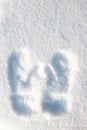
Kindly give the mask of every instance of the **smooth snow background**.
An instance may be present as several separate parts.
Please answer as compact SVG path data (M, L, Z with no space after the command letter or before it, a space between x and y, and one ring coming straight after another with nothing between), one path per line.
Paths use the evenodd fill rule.
M87 95L87 40L87 0L5 0L0 2L0 70L1 74L0 79L0 123L0 129L7 130L11 129L12 130L16 129L17 130L25 130L23 129L30 130L28 129L35 130L62 130L86 130L87 126ZM10 98L10 87L8 79L8 60L9 56L14 49L22 47L22 46L26 46L32 49L33 53L38 57L40 61L44 61L48 62L57 51L62 48L68 48L76 54L78 59L80 71L77 75L76 81L74 86L71 92L73 99L73 107L72 112L66 115L56 118L48 120L44 119L41 119L41 117L35 118L36 117L30 118L17 116L13 110L11 105Z

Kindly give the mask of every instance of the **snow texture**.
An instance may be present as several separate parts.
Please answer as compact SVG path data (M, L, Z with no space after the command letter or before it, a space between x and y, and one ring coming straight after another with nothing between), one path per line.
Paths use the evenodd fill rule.
M53 57L51 63L49 63L49 65L46 63L39 63L41 62L37 60L37 62L36 63L32 63L34 62L30 59L34 59L33 54L29 55L30 50L24 48L18 49L12 53L9 59L8 70L8 74L9 80L11 87L11 98L13 109L19 114L26 115L30 115L30 116L37 113L37 114L41 113L42 116L44 110L45 113L46 111L56 116L59 115L69 112L72 104L69 96L67 90L68 92L72 85L73 87L73 79L74 81L76 71L77 63L73 54L68 50L63 50L59 52L56 53ZM64 92L64 94L60 94L63 92ZM73 67L73 63L74 61L74 65ZM65 94L66 96L63 95ZM66 98L67 96L67 100Z
M1 115L0 124L0 130L15 130L54 130L86 130L87 126L87 63L87 0L0 0L0 70L1 74L0 79L0 117Z

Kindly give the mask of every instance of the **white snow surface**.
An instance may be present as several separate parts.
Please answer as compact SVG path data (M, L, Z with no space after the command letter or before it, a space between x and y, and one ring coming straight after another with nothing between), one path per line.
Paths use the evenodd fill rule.
M0 81L0 130L41 130L86 130L87 128L87 87L87 1L85 0L1 0L0 3L0 73L1 71ZM48 65L47 69L48 75L52 75L55 77L49 77L56 79L55 74L57 70L50 65L53 57L55 62L56 61L54 56L60 52L64 49L66 51L65 56L69 54L71 72L70 81L70 87L68 99L71 97L72 99L72 110L68 113L52 117L45 113L45 116L49 116L46 118L41 115L43 114L38 114L38 116L34 115L30 116L22 115L15 112L12 106L11 100L11 96L15 94L15 92L12 92L11 82L10 74L9 70L11 69L9 63L9 59L15 51L19 53L22 48L27 48L28 52L23 49L23 54L24 58L20 60L22 66L26 66L24 72L19 69L18 73L22 76L22 80L25 81L27 77L28 71L26 70L31 70L33 65L40 65L38 74L41 76L40 82L45 76L43 71L44 65ZM37 107L36 111L42 109L37 105L36 101L41 101L40 98L37 98L34 102ZM35 79L32 79L33 83L37 86L39 91L39 87L36 83ZM19 86L19 92L17 88L17 93L22 93ZM61 61L62 67L66 67L64 63ZM27 53L31 54L29 58L27 58ZM38 93L38 92L35 87L34 91ZM34 107L31 101L31 107L34 108ZM74 72L75 70L76 76L74 77ZM55 97L55 93L52 95L50 95ZM74 79L75 81L73 85ZM47 94L49 90L48 88Z

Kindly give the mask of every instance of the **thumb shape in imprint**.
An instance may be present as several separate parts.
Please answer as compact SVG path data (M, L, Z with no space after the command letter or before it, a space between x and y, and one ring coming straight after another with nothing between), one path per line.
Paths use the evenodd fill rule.
M56 115L59 115L64 114L70 112L72 108L72 97L69 93L69 91L73 85L76 71L77 71L77 62L75 57L71 51L67 50L62 50L64 51L60 51L55 54L52 59L50 64L46 66L45 70L48 78L47 81L47 86L45 90L44 91L43 97L42 106L43 111L50 114L58 116Z
M37 76L36 74L38 70L38 66L36 64L34 67L33 58L26 48L22 48L17 50L12 53L9 59L9 66L8 73L10 74L8 74L11 87L11 100L13 108L18 114L27 115L31 115L35 113L36 113L37 102L36 104L35 100L36 98L34 97L37 90L32 88L34 87L32 86L37 87L33 85L36 85L31 82L36 79L37 81Z

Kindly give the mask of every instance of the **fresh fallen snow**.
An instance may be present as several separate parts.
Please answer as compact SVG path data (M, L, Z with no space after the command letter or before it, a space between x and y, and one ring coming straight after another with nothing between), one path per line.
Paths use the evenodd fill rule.
M68 50L63 50L59 52L56 53L53 57L51 62L51 64L49 60L49 65L46 63L40 64L40 61L39 64L37 59L36 63L33 56L34 55L27 53L31 51L30 50L24 48L18 49L12 53L9 59L9 67L8 74L9 80L11 87L11 99L12 105L14 110L19 114L30 116L33 114L35 114L35 115L40 113L42 117L42 115L47 112L56 116L62 114L66 113L71 110L69 109L71 108L70 97L68 96L69 90L73 85L73 81L75 77L75 73L77 72L78 68L75 57L74 57L73 53ZM74 65L73 67L73 63L74 61ZM67 100L66 98L67 96Z
M1 74L0 79L0 113L1 117L0 122L0 129L3 130L15 130L36 130L34 129L42 130L74 130L85 130L87 127L87 116L86 118L87 112L87 78L87 32L87 5L86 0L83 1L79 0L43 0L14 0L16 1L8 0L4 0L0 2L0 70Z

